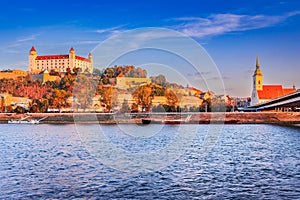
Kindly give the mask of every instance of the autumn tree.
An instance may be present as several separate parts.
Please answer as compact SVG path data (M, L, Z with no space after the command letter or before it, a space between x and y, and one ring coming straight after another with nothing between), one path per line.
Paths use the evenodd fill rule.
M49 100L49 105L60 110L62 108L68 107L69 105L67 101L67 100L69 96L65 90L61 90L55 89L52 93L52 95Z
M131 112L134 113L138 112L138 105L135 103L134 102L131 106Z
M154 98L153 91L151 85L152 84L146 84L148 85L143 85L139 87L134 91L133 96L137 104L137 105L142 107L142 112L146 110L147 111L149 111L152 103L152 99Z
M104 87L100 88L99 92L100 96L99 102L100 101L105 104L106 108L107 111L111 111L112 108L116 102L117 98L117 94L113 87L109 86L111 87Z
M34 113L43 113L47 112L48 108L48 101L47 99L43 99L39 100L40 99L34 99L31 103L30 105L29 112Z
M170 89L166 89L165 93L166 101L167 104L169 108L169 111L173 111L172 112L176 111L176 110L178 103L178 99L175 93Z

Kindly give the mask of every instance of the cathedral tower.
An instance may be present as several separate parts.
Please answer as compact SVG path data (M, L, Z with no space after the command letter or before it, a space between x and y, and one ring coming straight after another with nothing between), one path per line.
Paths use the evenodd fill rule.
M260 63L258 55L256 57L256 69L253 76L253 85L254 83L253 87L257 90L263 90L263 75L260 69Z
M258 55L256 57L256 69L253 76L253 89L251 97L251 105L255 105L259 103L259 100L257 91L262 91L263 89L263 75L260 69L260 63Z

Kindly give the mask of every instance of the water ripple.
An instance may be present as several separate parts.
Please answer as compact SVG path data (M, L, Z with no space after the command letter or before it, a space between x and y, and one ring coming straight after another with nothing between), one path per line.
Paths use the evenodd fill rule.
M0 199L136 199L300 199L300 138L299 129L267 125L225 125L216 146L205 155L201 155L201 145L204 139L207 125L201 125L198 132L191 145L186 149L186 153L167 167L155 172L136 174L130 174L112 169L104 165L86 150L76 132L74 125L40 125L36 126L18 125L1 125L0 142ZM160 141L156 138L131 138L127 135L121 135L116 126L109 126L111 141L122 148L134 152L164 148L172 136L164 135L164 140Z

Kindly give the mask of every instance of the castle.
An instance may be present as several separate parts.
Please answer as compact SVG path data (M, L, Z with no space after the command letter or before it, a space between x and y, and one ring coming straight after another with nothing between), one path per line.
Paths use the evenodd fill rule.
M259 104L288 94L292 93L296 91L296 89L294 85L293 88L283 88L282 85L263 85L263 75L260 68L260 63L258 55L256 58L256 69L253 76L253 89L251 97L251 106Z
M81 72L87 72L92 73L93 65L92 59L92 55L90 52L87 58L75 55L74 47L70 48L69 54L57 55L50 55L38 56L35 48L33 45L30 51L28 60L29 72L32 74L37 74L41 72L46 70L50 72L51 71L53 70L57 72L66 72L69 70L73 71L76 69L81 69Z

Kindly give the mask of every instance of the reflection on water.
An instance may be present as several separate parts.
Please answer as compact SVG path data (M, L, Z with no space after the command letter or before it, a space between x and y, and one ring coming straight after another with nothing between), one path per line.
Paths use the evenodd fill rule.
M12 125L1 125L0 140L0 199L35 199L39 198L48 199L56 198L61 199L85 198L90 199L109 199L114 198L137 199L145 198L150 199L156 198L163 199L187 199L191 198L218 199L230 198L243 199L296 199L300 197L300 129L295 128L265 125L225 125L217 143L213 149L203 155L201 148L209 125L199 125L197 133L185 150L183 155L166 167L154 172L133 174L117 170L101 163L101 159L89 151L88 146L81 141L74 125ZM173 126L166 126L161 134L151 138L134 138L127 134L122 134L115 124L101 127L106 131L106 136L113 145L128 152L146 152L150 149L157 150L165 148L174 138ZM95 129L97 125L87 125L87 129ZM149 158L149 162L154 159Z

